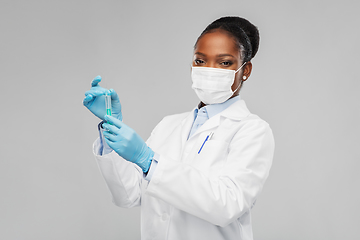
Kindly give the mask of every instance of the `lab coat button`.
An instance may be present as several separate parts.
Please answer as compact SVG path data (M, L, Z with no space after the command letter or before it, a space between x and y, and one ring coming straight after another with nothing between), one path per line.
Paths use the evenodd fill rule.
M165 214L162 215L162 219L163 221L167 221L169 217L169 215L165 213Z

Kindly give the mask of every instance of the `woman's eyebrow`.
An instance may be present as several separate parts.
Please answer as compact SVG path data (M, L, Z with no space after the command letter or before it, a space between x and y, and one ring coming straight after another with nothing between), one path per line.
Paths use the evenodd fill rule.
M196 55L206 56L206 55L200 52L195 52Z
M229 56L235 58L233 55L229 54L219 54L215 56L218 57L222 57ZM206 54L199 52L195 52L195 56L196 55L206 56Z
M235 58L233 55L229 54L219 54L215 56L219 57L223 57L228 56Z

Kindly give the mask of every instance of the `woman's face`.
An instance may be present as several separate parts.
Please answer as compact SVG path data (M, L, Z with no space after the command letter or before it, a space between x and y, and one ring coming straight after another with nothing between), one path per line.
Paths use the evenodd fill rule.
M234 70L238 70L243 63L241 59L240 51L235 43L234 38L222 30L216 30L216 31L207 33L202 36L198 41L194 50L194 55L192 64L193 66L218 68ZM250 74L251 70L251 62L250 65L250 73L247 64L241 69L236 73L234 82L231 88L234 92L238 87L238 90L231 96L233 97L237 95L240 90L239 86L243 80L243 76L246 76L246 80Z

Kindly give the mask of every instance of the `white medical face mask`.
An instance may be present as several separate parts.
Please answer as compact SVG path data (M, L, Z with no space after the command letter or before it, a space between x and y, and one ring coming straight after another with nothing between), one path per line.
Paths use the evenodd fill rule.
M213 104L222 103L229 99L238 89L241 85L241 82L238 87L235 91L232 91L231 87L233 84L235 79L235 75L246 63L245 61L237 71L233 70L217 68L203 67L196 67L192 66L192 70L191 77L193 82L192 87L200 100L206 104Z

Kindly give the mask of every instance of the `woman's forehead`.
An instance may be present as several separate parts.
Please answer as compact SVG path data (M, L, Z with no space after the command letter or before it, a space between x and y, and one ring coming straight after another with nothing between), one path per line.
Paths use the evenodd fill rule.
M226 55L224 54L233 55L234 57L238 57L240 53L236 44L235 39L228 34L223 31L213 31L215 32L210 32L203 35L198 41L194 52L209 56Z

